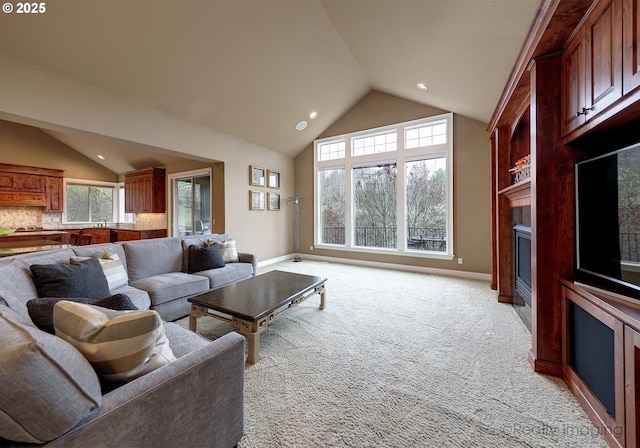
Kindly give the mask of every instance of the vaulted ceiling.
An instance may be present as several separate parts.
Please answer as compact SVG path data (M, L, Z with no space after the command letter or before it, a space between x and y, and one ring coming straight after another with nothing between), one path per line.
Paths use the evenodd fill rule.
M372 89L488 122L539 6L539 0L137 0L47 0L45 14L1 14L0 19L0 53L100 89L143 102L162 111L293 157ZM296 124L303 119L310 123L304 131L296 131ZM425 92L415 87L420 81L429 88ZM319 114L315 120L307 119L312 110ZM68 135L66 144L74 145L74 139Z

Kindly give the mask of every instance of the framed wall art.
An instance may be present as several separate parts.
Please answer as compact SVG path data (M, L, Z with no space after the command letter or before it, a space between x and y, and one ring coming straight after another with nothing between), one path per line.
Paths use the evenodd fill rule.
M249 192L249 210L265 210L265 193L260 191L253 191L253 190Z
M268 210L280 210L280 194L276 193L273 193L269 192L268 195Z
M266 180L265 173L265 169L258 167L254 166L250 166L250 185L255 186L260 186L264 187L266 183L265 180Z
M268 187L271 188L280 188L280 174L281 173L269 170L267 171Z

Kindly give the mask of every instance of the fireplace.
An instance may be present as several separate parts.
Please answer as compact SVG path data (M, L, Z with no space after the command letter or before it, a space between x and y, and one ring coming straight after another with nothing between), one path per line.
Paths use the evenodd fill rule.
M523 225L518 224L514 226L514 245L513 249L514 271L514 289L513 304L520 317L531 331L531 300L532 296L531 289L532 280L531 261L531 228Z

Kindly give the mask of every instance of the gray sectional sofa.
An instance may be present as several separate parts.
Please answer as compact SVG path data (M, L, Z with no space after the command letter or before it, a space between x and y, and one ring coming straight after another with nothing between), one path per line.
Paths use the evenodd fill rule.
M75 447L95 446L116 447L187 446L232 447L242 438L244 425L244 338L236 333L231 333L211 342L170 321L188 315L190 296L256 275L257 256L245 253L237 253L237 261L225 263L224 267L189 273L189 246L203 246L208 239L226 240L226 235L207 235L196 237L164 238L87 246L0 258L0 439L0 446L46 446ZM164 331L176 360L118 387L105 389L91 366L77 350L62 339L37 328L30 319L26 303L39 295L30 269L31 265L68 264L72 257L97 257L108 249L119 256L128 276L128 283L111 292L128 296L137 309L154 309L164 320Z

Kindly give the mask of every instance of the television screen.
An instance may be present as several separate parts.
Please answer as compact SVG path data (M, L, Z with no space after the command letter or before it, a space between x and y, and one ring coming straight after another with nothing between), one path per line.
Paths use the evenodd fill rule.
M576 280L618 293L640 299L640 143L617 151L576 164L577 220L577 265Z

